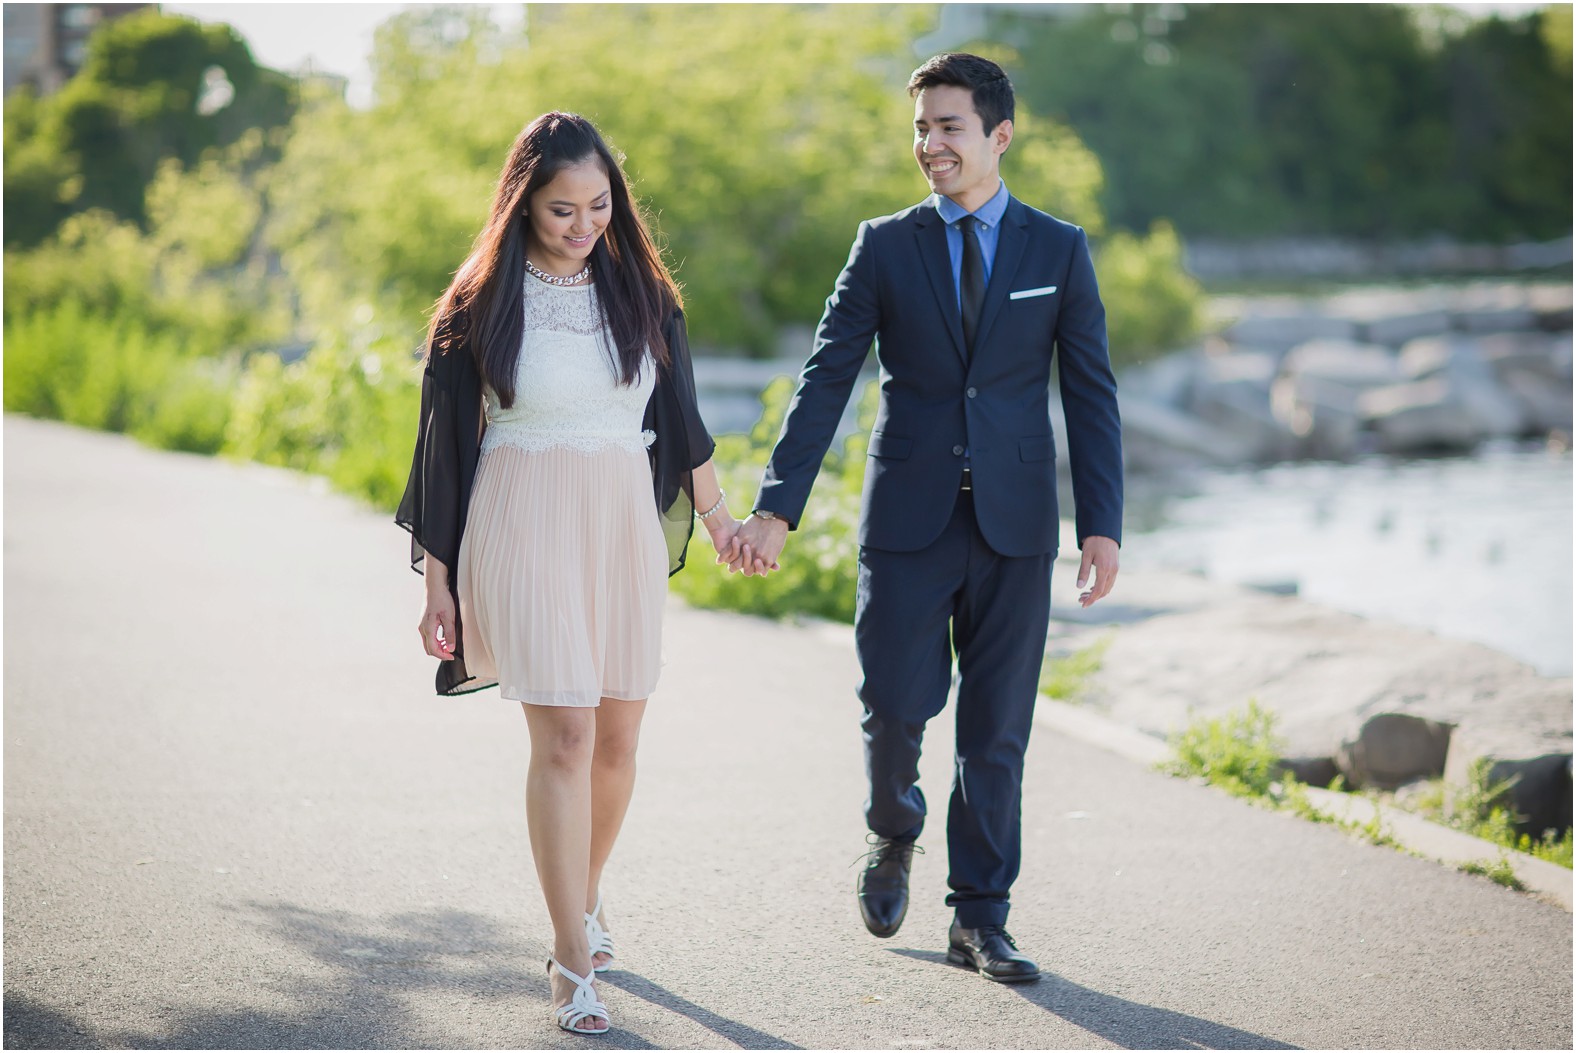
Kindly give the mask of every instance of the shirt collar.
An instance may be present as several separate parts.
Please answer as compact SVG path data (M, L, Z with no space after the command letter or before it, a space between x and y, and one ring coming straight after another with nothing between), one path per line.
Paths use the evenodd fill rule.
M981 224L988 228L994 228L999 224L1006 210L1010 196L1004 182L999 183L998 190L989 201L972 213ZM943 195L933 193L932 198L943 221L949 225L955 224L965 216L970 214L962 207Z

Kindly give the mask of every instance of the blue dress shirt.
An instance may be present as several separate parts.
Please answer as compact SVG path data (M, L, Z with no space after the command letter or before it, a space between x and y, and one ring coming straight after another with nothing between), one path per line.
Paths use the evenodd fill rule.
M985 287L989 286L999 235L999 225L1004 215L1009 199L1008 191L1003 181L994 196L973 214L977 221L975 229L982 254ZM947 197L935 193L934 198L939 213L946 225L946 234L954 286L957 291L959 309L961 315L961 272L963 245L960 220L971 213Z

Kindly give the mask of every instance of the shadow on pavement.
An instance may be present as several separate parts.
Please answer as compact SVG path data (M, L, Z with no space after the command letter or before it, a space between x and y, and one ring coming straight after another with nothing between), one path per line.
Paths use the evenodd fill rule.
M522 1041L556 1044L560 1034L547 1019L548 982L545 971L521 967L521 963L544 961L548 952L499 933L495 920L459 911L396 914L379 919L277 903L252 902L242 908L243 917L288 949L249 968L226 963L230 976L211 974L208 998L223 1001L210 1007L170 1005L179 996L156 981L138 989L143 1004L135 1024L107 1025L101 1017L90 1026L68 1010L11 988L5 996L4 1042L7 1048L340 1048L474 1048L487 1040L500 1047L518 1047ZM451 1006L457 998L486 1009L475 1032L464 1029L470 1012L453 1014L460 1027L448 1028L412 1013L409 995L440 991ZM150 1016L162 1025L145 1032Z
M4 997L4 1047L9 1049L134 1048L215 1049L510 1048L580 1048L576 1039L557 1030L548 1019L547 947L503 933L493 918L453 910L370 917L285 904L252 902L243 908L252 923L289 949L242 975L213 976L224 1003L212 1006L144 1007L136 1024L111 1025L101 1016L53 1004L12 984ZM694 1022L745 1049L799 1049L795 1045L712 1012L638 975L614 972L602 981ZM650 1040L616 1025L601 1042L610 1049L657 1049ZM414 1014L412 995L441 993L443 1005L430 1015ZM178 996L155 983L145 988L164 1005ZM445 1027L444 1006L456 1026ZM162 1024L146 1030L150 1016Z
M616 970L602 975L600 981L676 1014L684 1016L743 1049L780 1050L796 1050L802 1047L719 1015L682 997L639 975Z
M1029 1002L1124 1049L1296 1049L1301 1048L1253 1033L1184 1014L1138 1003L1089 989L1049 972L1043 972L1038 982L1006 986ZM941 966L965 976L964 968L947 962L945 953L893 948L890 952Z

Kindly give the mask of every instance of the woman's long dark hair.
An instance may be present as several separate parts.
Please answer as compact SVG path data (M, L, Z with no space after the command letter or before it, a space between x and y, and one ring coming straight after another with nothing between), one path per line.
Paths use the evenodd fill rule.
M531 197L563 169L595 159L610 181L611 220L593 247L589 260L622 384L634 384L647 348L659 363L667 363L668 351L662 333L670 313L681 304L679 293L630 194L617 159L591 122L575 114L549 111L530 122L514 142L499 181L488 220L448 289L437 303L428 336L428 346L447 353L457 340L468 345L483 379L494 389L504 407L512 406L523 327L526 244L529 222L526 213Z

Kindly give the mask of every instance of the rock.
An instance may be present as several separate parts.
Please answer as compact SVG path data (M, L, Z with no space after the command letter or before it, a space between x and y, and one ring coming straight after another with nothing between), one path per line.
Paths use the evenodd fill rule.
M1352 459L1359 451L1360 421L1354 391L1345 385L1317 377L1305 376L1281 376L1272 384L1270 401L1273 417L1291 435L1293 456L1343 461Z
M1497 333L1532 330L1538 329L1540 324L1538 312L1530 308L1515 307L1511 308L1458 311L1452 316L1452 328L1467 333Z
M1201 420L1242 439L1250 451L1250 459L1263 462L1283 459L1296 453L1296 442L1284 424L1276 416L1271 405L1271 385L1277 369L1277 357L1268 351L1229 353L1204 357L1198 364L1191 390L1184 407Z
M1406 713L1383 713L1367 718L1355 735L1343 741L1333 759L1351 787L1393 789L1414 779L1441 777L1445 771L1447 753L1454 725Z
M1252 459L1254 451L1250 443L1242 437L1212 426L1171 408L1134 397L1119 391L1119 406L1122 422L1124 458L1129 471L1164 471L1197 466L1235 466Z
M1502 375L1502 387L1511 398L1516 400L1526 432L1545 434L1556 431L1571 433L1573 426L1573 411L1572 390L1569 384L1553 384L1546 377L1535 374L1513 371Z
M1484 759L1490 763L1490 782L1513 780L1507 803L1523 818L1517 827L1537 838L1546 830L1563 831L1572 825L1572 783L1571 776L1572 736L1569 729L1533 722L1491 722L1475 719L1464 722L1452 739L1444 771L1448 792L1459 793L1468 783L1473 764Z
M1131 367L1123 371L1119 381L1119 390L1123 395L1174 408L1181 408L1188 398L1193 387L1203 357L1198 351L1183 351L1166 355L1156 360Z
M1380 451L1394 453L1470 450L1486 439L1520 436L1529 430L1522 403L1501 386L1476 340L1454 336L1413 340L1406 345L1399 358L1400 369L1414 381L1368 391L1359 398L1359 411L1365 425L1377 435Z
M1469 414L1463 412L1453 396L1449 379L1437 377L1431 379L1396 385L1365 393L1358 402L1363 424L1378 437L1379 449L1383 453L1404 454L1471 450L1489 436L1487 430Z
M1282 758L1276 766L1307 785L1323 788L1328 788L1340 772L1333 758L1327 756Z
M1413 339L1444 334L1451 328L1451 319L1449 314L1441 309L1380 318L1365 322L1360 328L1361 335L1368 343L1398 347Z
M1386 347L1344 340L1321 339L1304 343L1291 350L1281 364L1281 374L1287 376L1314 378L1348 389L1353 393L1406 379L1395 354Z
M1226 329L1223 336L1233 344L1251 346L1273 351L1286 351L1306 342L1316 340L1349 341L1356 336L1356 324L1351 320L1318 313L1299 313L1273 316L1254 316L1237 321Z

